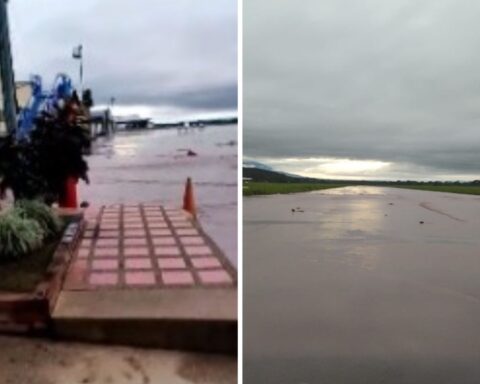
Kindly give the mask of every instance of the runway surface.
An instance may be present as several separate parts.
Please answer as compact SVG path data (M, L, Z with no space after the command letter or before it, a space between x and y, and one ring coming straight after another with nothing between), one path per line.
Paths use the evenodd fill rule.
M244 199L244 354L246 383L479 383L480 376L480 197L389 188L365 187L348 187L309 193L248 198ZM298 207L305 212L291 212Z

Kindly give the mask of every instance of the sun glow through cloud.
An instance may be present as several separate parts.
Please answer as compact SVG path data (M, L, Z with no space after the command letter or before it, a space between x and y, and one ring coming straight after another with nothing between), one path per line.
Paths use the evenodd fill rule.
M341 179L372 179L377 178L384 172L389 170L393 163L376 160L367 160L344 158L322 157L315 158L311 157L309 158L263 158L258 160L266 164L271 166L275 169L304 176L318 178Z
M345 174L349 175L353 173L366 173L375 172L380 170L390 165L390 163L386 162L371 160L362 160L340 159L335 159L320 165L319 164L318 169L323 171L328 174L336 175L340 175Z
M379 160L327 157L290 157L284 158L258 157L252 158L247 156L246 160L252 160L271 167L275 170L301 176L323 179L366 180L388 180L392 181L401 180L407 180L426 181L435 180L446 181L450 180L466 181L470 181L474 179L471 174L455 173L440 173L436 170L409 163L397 162L388 162Z

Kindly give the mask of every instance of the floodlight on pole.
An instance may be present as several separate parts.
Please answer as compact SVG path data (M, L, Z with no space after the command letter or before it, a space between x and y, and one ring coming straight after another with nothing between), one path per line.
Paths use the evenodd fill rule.
M72 55L73 58L79 60L79 77L80 91L80 95L78 96L82 97L83 93L83 46L84 45L80 44L78 46L74 47Z

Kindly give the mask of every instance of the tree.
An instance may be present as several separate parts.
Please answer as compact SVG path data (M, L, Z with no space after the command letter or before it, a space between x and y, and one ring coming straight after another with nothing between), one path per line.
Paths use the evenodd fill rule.
M80 109L78 101L72 98L68 101L63 109L59 109L54 116L43 113L36 121L35 127L29 138L18 141L12 136L6 137L0 144L0 193L4 194L9 187L13 192L15 199L39 199L49 204L57 201L64 188L65 181L69 176L85 180L88 184L88 165L83 156L84 148L88 147L89 139L84 129L80 126L78 117Z

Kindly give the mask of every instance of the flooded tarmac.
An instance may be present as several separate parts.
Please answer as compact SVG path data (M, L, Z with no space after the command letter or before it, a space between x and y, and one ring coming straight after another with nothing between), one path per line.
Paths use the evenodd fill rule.
M309 193L248 198L244 202L244 375L246 383L312 384L321 383L480 383L480 197L389 188L363 187L348 187ZM291 212L299 207L303 212Z
M192 176L199 220L206 231L222 249L236 266L237 257L237 126L221 126L219 127L193 128L186 130L154 130L119 132L110 138L102 138L95 143L93 155L88 157L91 183L87 185L80 183L79 192L79 199L88 201L93 205L120 203L153 202L181 207L186 178ZM189 150L197 156L187 156Z

